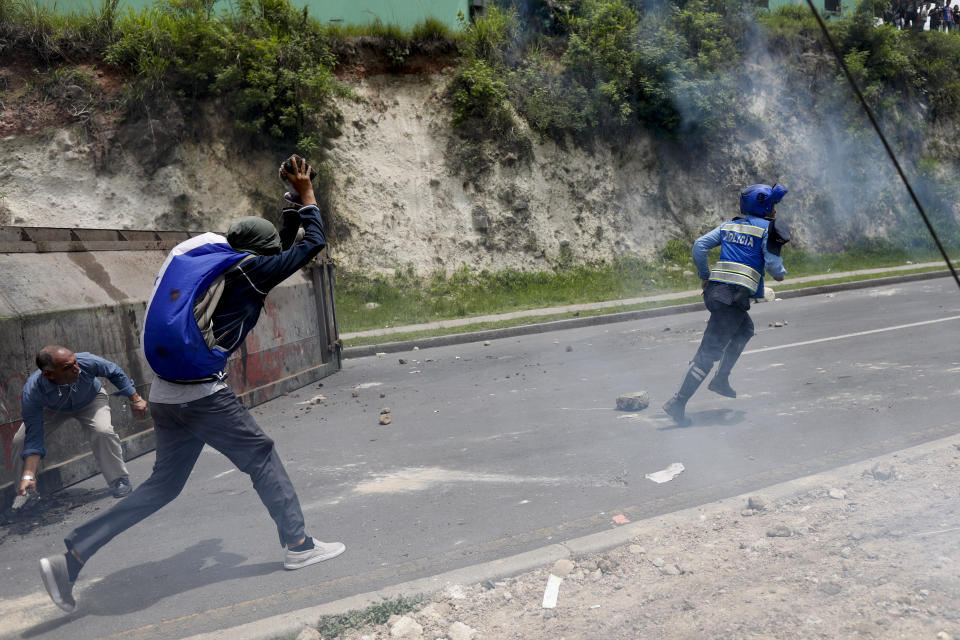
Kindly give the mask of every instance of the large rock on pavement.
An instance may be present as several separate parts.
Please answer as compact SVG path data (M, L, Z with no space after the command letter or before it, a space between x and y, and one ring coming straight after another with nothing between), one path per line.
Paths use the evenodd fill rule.
M638 411L646 408L649 404L649 396L646 390L632 393L619 396L616 401L616 409L626 411Z

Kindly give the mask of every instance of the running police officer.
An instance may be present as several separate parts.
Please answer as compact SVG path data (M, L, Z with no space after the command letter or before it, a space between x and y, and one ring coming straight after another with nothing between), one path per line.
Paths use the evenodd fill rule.
M786 274L780 253L783 244L789 240L789 231L785 224L775 225L775 206L788 191L781 185L755 184L744 189L740 196L740 216L719 226L696 241L693 248L693 258L702 282L704 301L710 317L699 348L693 359L679 390L662 408L679 426L688 425L690 421L685 414L686 405L716 362L720 360L719 368L707 388L721 395L734 398L737 394L728 381L731 370L754 332L754 325L748 314L750 299L764 296L763 273L765 269L776 281L782 281ZM712 269L708 269L707 252L717 246L721 247L720 259Z

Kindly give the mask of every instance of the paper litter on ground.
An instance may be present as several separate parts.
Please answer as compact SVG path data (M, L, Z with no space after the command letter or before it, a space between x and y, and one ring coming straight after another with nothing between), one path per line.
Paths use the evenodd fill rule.
M681 473L685 468L683 464L678 462L676 462L669 465L666 469L645 475L646 478L657 483L663 483L671 480Z
M542 608L555 608L557 603L559 587L563 579L550 573L547 583L542 604Z

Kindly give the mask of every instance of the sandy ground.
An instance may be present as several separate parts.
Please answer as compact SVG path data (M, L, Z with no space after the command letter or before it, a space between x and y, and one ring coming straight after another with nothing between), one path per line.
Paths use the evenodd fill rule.
M626 544L605 553L579 557L495 583L452 586L431 598L417 611L383 625L355 630L345 638L369 640L399 637L460 640L477 639L688 638L736 639L891 638L947 640L960 637L960 502L960 438L950 438L918 453L902 452L889 462L856 464L831 477L830 483L784 497L765 497L762 491L745 500L727 501L639 523L641 533ZM562 576L555 608L542 607L550 572ZM612 528L622 518L610 513Z

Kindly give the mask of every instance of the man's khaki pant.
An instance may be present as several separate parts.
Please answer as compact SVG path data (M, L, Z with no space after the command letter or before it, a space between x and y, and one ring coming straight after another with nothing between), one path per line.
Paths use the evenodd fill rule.
M59 412L43 409L43 427L46 438L71 419L75 419L80 424L86 438L90 442L92 452L108 485L118 478L129 476L123 460L120 441L111 424L111 414L106 393L102 388L89 404L80 410L69 412ZM23 472L23 460L21 456L24 448L25 434L25 426L21 425L14 437L12 448L12 453L14 468L14 483L18 484ZM38 471L44 468L42 459Z

